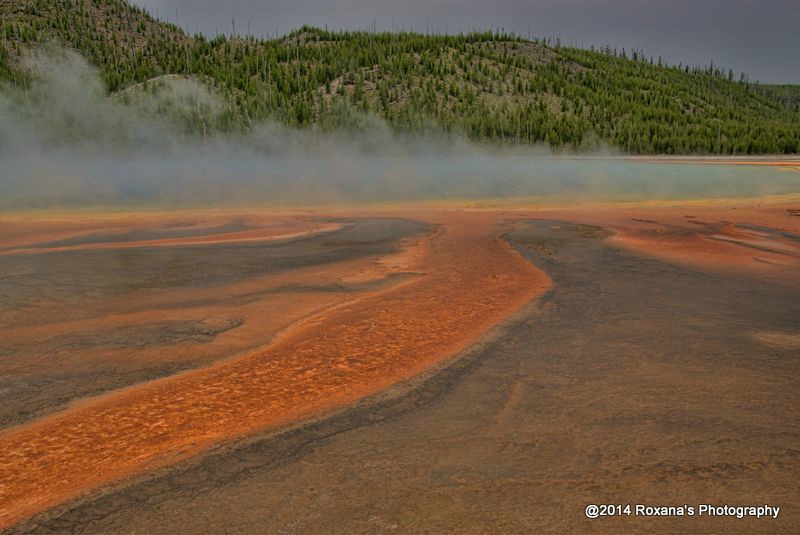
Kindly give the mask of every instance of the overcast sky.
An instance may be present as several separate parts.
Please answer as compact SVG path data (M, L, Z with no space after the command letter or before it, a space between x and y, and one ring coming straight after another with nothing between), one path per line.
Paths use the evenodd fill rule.
M191 33L231 33L234 19L237 32L264 36L285 33L306 23L331 29L368 29L375 23L378 29L404 28L408 30L450 32L500 28L526 36L559 37L563 43L583 46L607 44L621 48L643 48L648 55L661 56L673 63L706 64L711 60L722 67L747 72L753 80L772 83L800 83L800 0L406 0L193 0L133 0L163 18L173 22L177 21Z

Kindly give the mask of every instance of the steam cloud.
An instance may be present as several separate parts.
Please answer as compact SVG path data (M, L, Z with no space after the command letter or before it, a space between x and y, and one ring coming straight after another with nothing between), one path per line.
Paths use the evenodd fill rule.
M25 88L5 86L0 91L0 210L58 206L238 204L312 205L525 196L557 201L616 200L651 198L719 197L800 191L797 175L768 169L662 165L604 160L555 157L544 149L494 149L473 145L460 136L433 134L415 138L399 136L377 118L361 116L362 128L355 132L324 133L316 130L295 131L276 124L254 124L248 133L202 134L204 122L220 120L228 108L226 101L199 81L176 77L148 87L134 88L109 97L97 71L75 53L52 48L31 53L24 61L34 80Z

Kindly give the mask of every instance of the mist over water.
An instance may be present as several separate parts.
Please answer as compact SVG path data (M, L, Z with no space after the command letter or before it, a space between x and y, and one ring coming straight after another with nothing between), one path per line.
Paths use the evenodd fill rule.
M224 114L228 103L197 81L175 78L162 86L108 97L98 73L78 55L58 49L33 54L25 60L34 80L24 88L5 87L0 94L0 209L129 205L146 206L249 204L312 205L531 197L547 202L568 202L749 196L800 192L800 173L768 168L673 164L555 156L543 148L490 148L474 145L459 136L432 133L413 138L395 134L377 118L363 117L361 130L345 133L291 130L276 124L256 124L246 133L200 135L198 128L186 129L186 118L212 121Z

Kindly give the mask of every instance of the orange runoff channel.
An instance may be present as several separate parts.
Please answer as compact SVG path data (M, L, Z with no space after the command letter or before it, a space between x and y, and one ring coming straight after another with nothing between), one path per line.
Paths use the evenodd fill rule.
M254 353L207 368L136 386L80 403L60 413L0 433L0 529L106 484L143 471L169 465L221 442L334 410L416 375L472 345L491 328L550 287L550 278L524 259L499 236L505 225L498 216L485 213L443 213L433 216L439 228L426 242L420 267L423 274L411 282L335 307L295 327L270 345Z

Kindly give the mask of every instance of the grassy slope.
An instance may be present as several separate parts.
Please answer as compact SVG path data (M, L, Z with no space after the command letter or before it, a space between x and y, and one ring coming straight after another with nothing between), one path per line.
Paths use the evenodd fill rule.
M174 25L160 22L121 0L0 0L2 47L1 77L20 80L25 75L18 65L21 52L38 42L55 40L78 51L99 67L109 91L117 91L165 74L199 75L225 90L231 111L242 127L257 119L273 118L292 126L328 129L359 125L365 111L383 117L397 129L414 132L429 128L462 133L476 140L511 143L547 143L556 147L592 148L603 142L636 153L800 153L800 92L796 86L755 86L734 81L715 69L691 70L655 65L643 57L620 57L610 53L553 47L507 35L429 36L410 34L331 33L306 27L280 40L268 40L189 37Z

